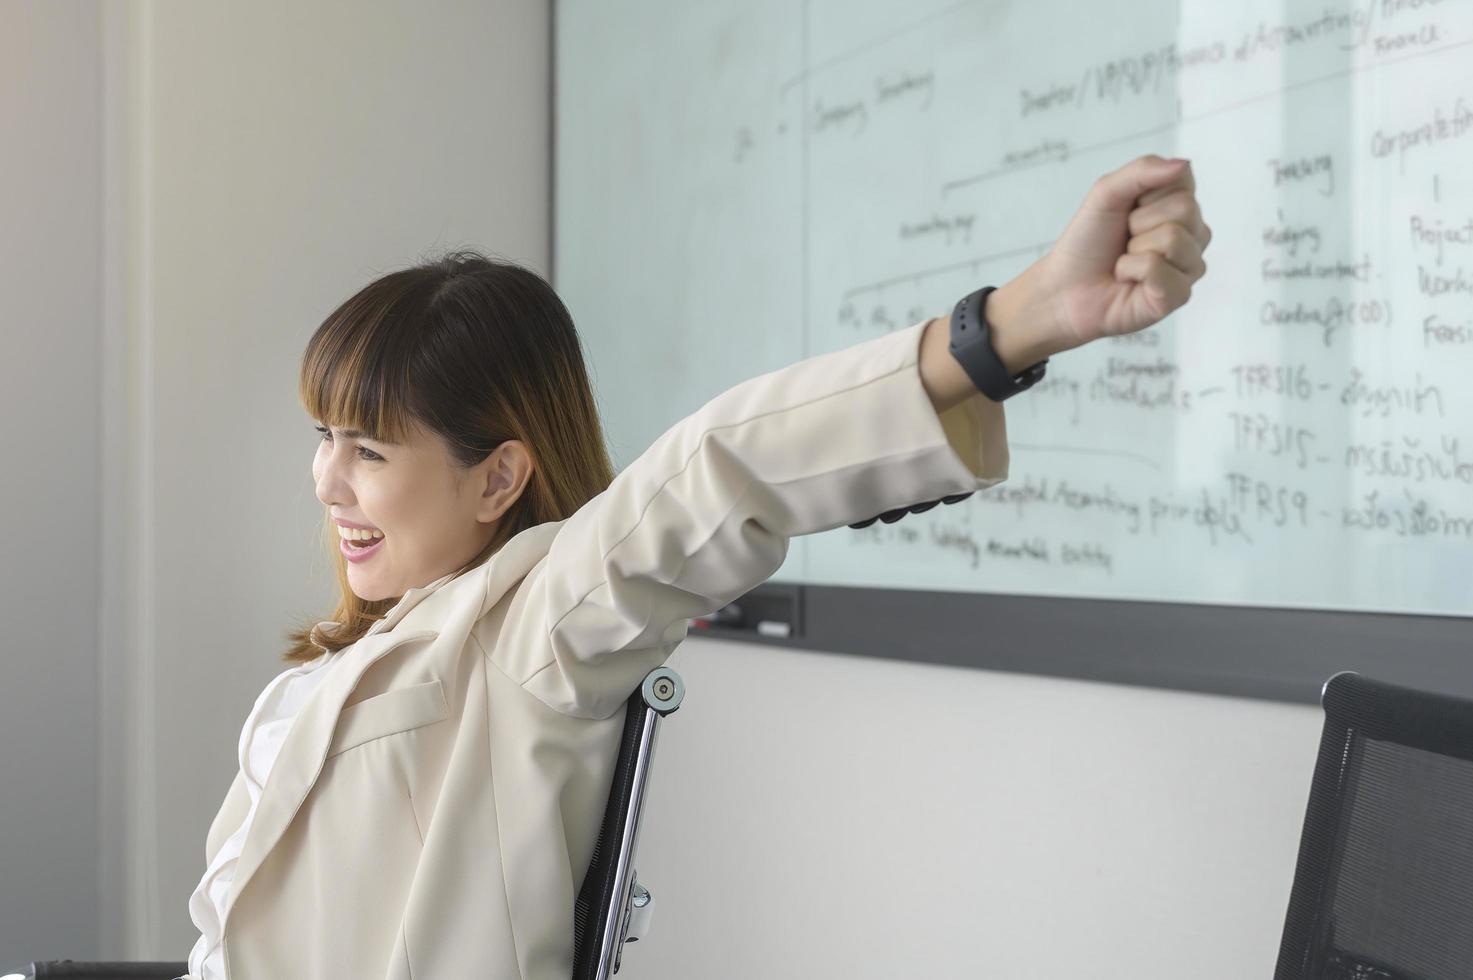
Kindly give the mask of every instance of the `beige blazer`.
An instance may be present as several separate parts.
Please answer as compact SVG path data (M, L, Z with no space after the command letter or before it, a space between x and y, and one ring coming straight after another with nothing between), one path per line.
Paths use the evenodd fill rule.
M369 980L567 980L572 970L574 900L591 856L609 790L626 700L649 670L665 661L687 633L689 619L709 614L766 580L781 564L793 536L833 529L900 507L998 484L1008 473L1003 407L978 394L937 416L919 379L920 323L837 352L819 355L739 384L666 431L601 493L569 518L527 529L481 565L430 589L410 590L378 631L347 649L295 719L266 784L236 868L221 936L229 980ZM247 812L247 797L239 773L206 836L206 866Z

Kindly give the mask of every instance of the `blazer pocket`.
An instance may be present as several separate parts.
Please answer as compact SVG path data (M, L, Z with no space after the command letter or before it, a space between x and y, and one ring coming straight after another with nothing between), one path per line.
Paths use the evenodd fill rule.
M450 713L440 680L436 679L405 687L393 689L344 707L340 712L328 753L329 757L373 739L423 726L445 719Z

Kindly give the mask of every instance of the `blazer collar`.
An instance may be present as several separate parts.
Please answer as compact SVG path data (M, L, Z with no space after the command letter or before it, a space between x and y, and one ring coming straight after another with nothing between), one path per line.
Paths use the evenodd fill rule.
M390 631L422 600L456 577L455 573L450 573L422 587L409 589L383 617L372 625L365 635L370 636Z
M303 705L287 733L264 786L235 868L221 925L223 933L239 895L285 831L321 772L341 708L366 670L398 646L419 639L464 637L484 613L543 559L563 521L543 523L518 534L482 564L458 576L448 575L423 587L409 590L389 613L356 642L342 651L342 656Z

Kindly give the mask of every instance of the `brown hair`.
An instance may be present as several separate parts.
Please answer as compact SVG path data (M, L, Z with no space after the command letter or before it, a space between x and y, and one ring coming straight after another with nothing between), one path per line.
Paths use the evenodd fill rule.
M567 517L610 485L614 476L579 340L568 310L547 282L529 269L462 250L376 279L340 305L317 329L306 346L299 377L299 396L308 413L325 425L361 429L372 438L401 441L416 421L444 438L458 464L469 467L483 460L506 439L522 440L534 460L534 471L521 495L502 516L492 541L456 575L481 564L521 530ZM301 663L354 643L397 602L397 598L364 601L351 591L335 527L325 511L323 531L339 585L337 608L330 618L339 625L316 631L316 622L289 630L284 662Z

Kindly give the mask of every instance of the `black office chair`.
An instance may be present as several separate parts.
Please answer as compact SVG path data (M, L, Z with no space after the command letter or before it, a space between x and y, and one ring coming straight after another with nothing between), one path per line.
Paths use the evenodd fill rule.
M1473 701L1391 685L1346 671L1329 678L1320 695L1325 717L1274 980L1470 980L1473 976Z
M574 908L575 946L573 980L606 980L619 971L624 943L638 941L648 930L653 909L652 895L637 879L633 862L641 817L660 719L678 709L684 697L684 682L673 669L663 666L652 669L629 699L615 770L598 840ZM24 978L66 978L70 980L172 980L188 972L188 962L83 962L63 960L32 962Z

